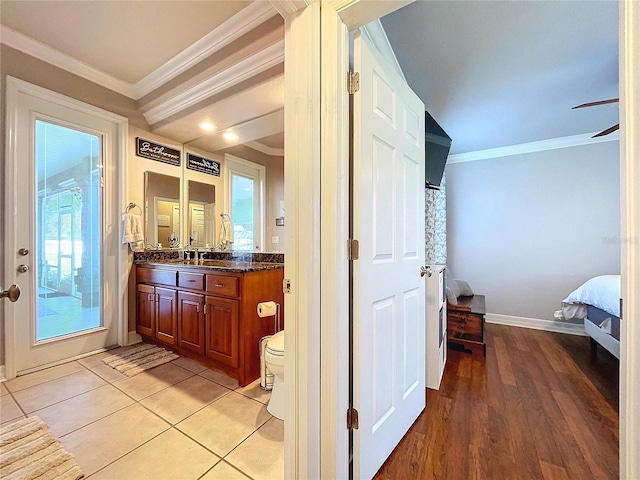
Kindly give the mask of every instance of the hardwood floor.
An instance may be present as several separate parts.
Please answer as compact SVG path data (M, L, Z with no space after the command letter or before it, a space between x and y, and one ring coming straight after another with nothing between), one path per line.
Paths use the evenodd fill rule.
M447 480L480 479L619 479L619 424L618 415L619 361L599 346L597 355L591 354L589 338L490 324L486 324L487 357L448 350L448 360L440 391L427 390L427 407L376 475L375 479L443 479Z

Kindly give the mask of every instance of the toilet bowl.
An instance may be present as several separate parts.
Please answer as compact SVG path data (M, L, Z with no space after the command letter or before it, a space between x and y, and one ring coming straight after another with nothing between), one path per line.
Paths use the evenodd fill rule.
M284 420L285 401L284 382L284 330L273 335L267 342L264 354L266 369L274 375L273 386L269 403L267 407L270 414L279 419Z

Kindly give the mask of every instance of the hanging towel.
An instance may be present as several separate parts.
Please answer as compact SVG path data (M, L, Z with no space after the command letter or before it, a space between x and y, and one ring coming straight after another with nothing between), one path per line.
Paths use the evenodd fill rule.
M220 233L219 243L224 244L232 244L234 241L233 230L233 226L230 220L226 218L222 218L221 224Z
M139 251L144 250L144 238L142 226L142 217L139 215L128 213L124 215L123 224L123 237L122 242L123 244L128 243L132 251Z

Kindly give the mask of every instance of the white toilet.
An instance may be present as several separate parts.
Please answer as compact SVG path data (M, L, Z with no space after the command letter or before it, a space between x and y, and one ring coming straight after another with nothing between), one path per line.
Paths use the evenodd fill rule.
M274 375L273 387L270 400L267 408L270 414L279 419L284 420L285 403L284 380L284 330L274 334L267 342L265 353L264 352L266 369Z

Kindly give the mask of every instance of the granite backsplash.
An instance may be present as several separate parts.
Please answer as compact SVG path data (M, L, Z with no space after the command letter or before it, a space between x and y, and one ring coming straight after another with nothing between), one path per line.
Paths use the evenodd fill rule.
M226 260L250 262L284 263L284 253L264 253L242 252L206 252L203 259L210 260ZM180 259L180 252L176 250L149 250L142 252L134 252L134 261L147 261L151 262L156 261L176 259Z

